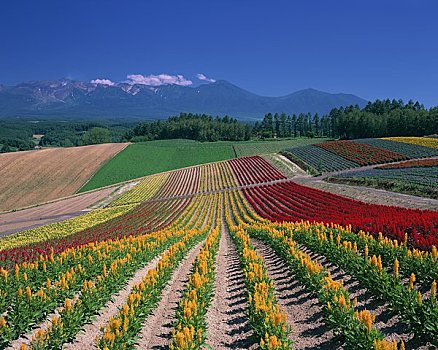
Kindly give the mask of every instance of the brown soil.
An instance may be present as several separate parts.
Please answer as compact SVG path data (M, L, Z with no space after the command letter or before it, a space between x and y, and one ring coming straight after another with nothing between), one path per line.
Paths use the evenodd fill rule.
M287 316L287 322L292 327L291 339L294 343L293 348L298 350L305 349L342 349L342 343L335 336L332 330L328 329L324 324L321 309L321 305L315 295L308 293L303 285L294 277L289 268L275 253L272 249L260 241L256 240L251 241L258 254L264 258L266 267L269 276L274 282L276 292L277 300L282 311L286 312Z
M126 147L127 144L119 143L115 144L104 144L80 147L62 148L55 148L22 152L6 153L0 155L0 198L0 211L22 208L28 206L71 195L75 193L99 168L105 162Z
M240 267L238 255L235 247L228 233L223 228L217 259L217 273L214 290L215 295L211 305L207 313L207 337L206 342L211 348L216 350L233 349L243 350L256 348L257 344L249 325L247 317L245 313L247 308L246 295L242 271Z
M156 257L145 266L136 272L127 284L125 288L115 295L113 296L112 301L108 303L91 323L87 324L81 332L77 336L73 343L67 344L62 348L66 350L97 349L96 342L96 337L99 333L101 328L105 326L111 317L116 315L119 307L120 307L124 304L134 285L140 283L149 270L154 268L161 257Z
M139 338L137 342L136 349L163 349L167 347L171 339L171 332L177 307L191 272L191 267L202 247L203 241L192 249L181 264L173 274L170 282L163 292L162 297L157 307L152 314L145 321L143 329L139 334Z
M4 213L0 214L0 237L17 232L32 228L68 219L85 213L86 209L93 204L109 196L114 190L114 188L106 188L104 189L68 198L34 207L13 212Z

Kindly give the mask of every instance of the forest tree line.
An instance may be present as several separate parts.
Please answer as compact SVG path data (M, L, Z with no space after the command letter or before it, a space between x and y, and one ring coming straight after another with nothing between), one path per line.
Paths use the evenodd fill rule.
M47 121L35 121L23 119L15 120L0 120L0 153L29 150L39 147L67 147L78 146L111 142L121 142L123 137L127 131L132 129L135 124L131 122L114 123L104 122L89 122L91 121L77 122Z
M211 142L216 141L238 141L249 140L252 135L252 125L240 122L236 119L227 116L221 117L214 117L203 114L182 113L178 116L171 117L164 121L146 122L139 124L126 134L126 139L130 141L145 141L165 139L189 139L203 142L207 141Z
M132 142L179 138L200 141L242 141L252 139L260 139L302 137L324 137L346 139L392 136L424 136L438 133L438 107L426 109L421 103L410 101L406 105L403 101L386 99L368 103L365 107L351 106L332 109L327 115L296 114L290 115L283 113L267 113L262 120L255 123L245 123L229 116L215 117L203 114L182 113L163 121L151 121L135 124L131 121L109 122L96 122L88 121L78 122L15 120L0 120L0 152L32 149L37 146L48 147L64 147L111 142L134 141Z
M386 99L368 103L364 108L353 106L335 108L327 115L323 116L307 114L292 115L267 113L261 122L256 123L253 130L253 135L263 138L276 137L326 137L346 139L392 136L424 136L438 133L438 107L427 109L418 102L409 101L406 105L402 100L392 100Z
M368 103L365 107L353 106L335 108L328 114L323 116L306 114L267 113L262 120L252 124L241 122L236 119L228 117L214 117L203 114L182 113L178 116L172 117L164 121L146 122L139 124L125 135L125 139L131 141L143 141L180 138L201 141L218 141L222 140L235 141L248 140L252 138L266 139L273 138L308 137L327 137L337 139L348 139L390 136L422 136L438 133L438 107L427 109L419 103L410 101L406 104L400 100L392 100L386 99Z

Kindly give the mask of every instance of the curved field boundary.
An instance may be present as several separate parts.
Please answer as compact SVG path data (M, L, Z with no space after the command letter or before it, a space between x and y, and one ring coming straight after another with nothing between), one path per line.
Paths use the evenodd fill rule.
M145 176L178 169L189 166L197 165L234 158L234 153L230 143L205 144L190 142L186 140L164 140L166 141L131 144L122 152L105 164L90 180L87 184L80 189L81 192L100 187Z
M433 158L424 159L416 160L412 160L396 164L386 164L381 166L375 167L378 169L401 169L405 168L426 167L438 167L438 157Z
M413 159L438 156L438 149L422 146L414 144L399 142L394 140L380 139L371 139L361 139L355 140L355 142L369 145L377 147L383 149L401 154Z
M326 150L363 166L375 164L392 162L409 159L408 157L402 154L376 147L371 145L348 140L341 140L337 141L329 141L315 145Z
M306 146L288 149L284 151L285 156L291 155L295 158L297 158L312 168L318 171L323 172L329 172L342 170L356 167L360 166L357 163L346 159L340 156L322 148L311 145L312 146Z
M0 161L0 204L0 210L8 210L20 208L74 194L105 161L113 157L127 146L127 144L102 144L97 145L67 148L46 149L35 151L0 154Z
M27 230L5 237L0 240L0 250L9 249L25 245L32 244L54 238L61 238L108 221L129 211L133 206L120 206L115 208L97 209L77 217Z
M4 213L0 213L0 236L8 235L17 232L73 218L84 214L88 207L106 198L116 190L112 187L99 190L54 201L44 204L16 211L12 211Z

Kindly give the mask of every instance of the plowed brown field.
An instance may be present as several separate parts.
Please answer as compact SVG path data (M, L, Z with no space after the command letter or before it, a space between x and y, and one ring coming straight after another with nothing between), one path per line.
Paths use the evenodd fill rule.
M127 144L106 144L66 148L54 148L35 151L1 154L0 159L0 211L3 211L20 208L44 202L74 194L96 171L102 164L126 147Z

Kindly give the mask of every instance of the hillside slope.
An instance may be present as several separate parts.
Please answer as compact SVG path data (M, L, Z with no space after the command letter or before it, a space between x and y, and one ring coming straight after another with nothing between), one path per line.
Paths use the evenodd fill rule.
M0 200L0 211L16 209L74 194L105 162L127 146L127 144L103 144L97 145L69 148L56 148L13 153L0 154Z

